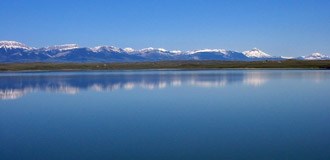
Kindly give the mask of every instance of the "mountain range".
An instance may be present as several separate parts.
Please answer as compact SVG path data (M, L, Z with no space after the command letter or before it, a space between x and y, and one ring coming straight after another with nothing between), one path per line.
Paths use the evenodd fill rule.
M27 62L80 62L84 63L89 62L136 62L153 61L176 60L214 60L237 61L249 61L272 60L299 59L297 60L329 60L330 57L319 53L314 53L310 55L297 57L272 56L256 48L246 51L241 52L222 49L205 49L190 51L185 51L185 52L177 50L170 51L162 48L145 48L140 50L136 50L131 48L119 48L112 46L99 46L91 48L85 47L80 47L76 44L70 44L60 45L38 48L34 48L15 41L0 41L0 62L4 63Z

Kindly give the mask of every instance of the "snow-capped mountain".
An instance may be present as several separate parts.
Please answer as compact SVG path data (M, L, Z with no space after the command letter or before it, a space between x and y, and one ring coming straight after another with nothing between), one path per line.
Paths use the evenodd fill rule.
M75 49L80 47L76 44L65 44L63 45L59 45L51 46L44 48L44 49L48 51L53 50L58 50L62 51Z
M157 53L166 55L167 54L180 54L183 52L179 50L176 50L170 51L163 48L156 48L148 47L150 48L145 48L137 51L137 52L144 53Z
M297 59L306 60L330 60L330 57L326 55L319 53L313 53L313 54L306 56L302 56L297 58Z
M21 43L14 41L0 41L0 48L9 49L30 49L29 47Z
M222 49L200 49L202 50L198 50L190 51L186 52L185 54L191 57L195 60L231 60L233 61L237 60L241 60L243 61L248 60L248 56L247 58L243 53L235 51L233 51Z
M112 46L98 46L90 49L94 52L122 52L123 50L119 48Z
M185 52L190 55L198 53L214 53L223 54L227 54L226 51L227 50L221 49L203 49L199 50L196 50Z
M172 50L172 51L161 48L153 48L151 47L138 50L131 48L119 48L112 46L99 46L91 48L84 47L80 47L76 44L57 45L48 47L36 48L29 47L21 43L13 41L0 41L0 62L6 63L13 62L135 62L152 61L175 60L213 60L236 61L247 61L270 60L284 60L288 58L284 57L274 57L256 48L249 51L242 52L222 49L205 49L189 51ZM315 53L309 56L305 56L294 58L295 59L309 60L314 59L318 60L329 59L329 57L318 53Z
M135 51L133 48L124 48L123 50L128 53L131 53Z
M271 58L272 56L268 54L267 54L264 52L256 48L251 49L253 50L247 51L242 52L244 55L250 58Z

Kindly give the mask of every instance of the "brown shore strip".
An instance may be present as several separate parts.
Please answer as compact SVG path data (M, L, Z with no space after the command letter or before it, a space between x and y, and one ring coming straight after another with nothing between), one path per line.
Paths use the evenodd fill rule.
M228 61L206 60L201 61L170 61L148 62L139 62L117 63L45 63L41 62L29 63L0 63L0 72L17 71L50 71L83 70L111 70L152 69L330 69L330 60L295 60L273 61Z

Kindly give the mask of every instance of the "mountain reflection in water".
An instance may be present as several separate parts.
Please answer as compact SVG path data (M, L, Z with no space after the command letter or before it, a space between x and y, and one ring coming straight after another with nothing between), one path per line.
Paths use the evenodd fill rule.
M177 87L183 85L190 85L204 87L224 87L231 84L248 85L257 87L263 85L273 79L308 79L317 82L328 79L324 77L330 77L330 72L324 71L283 71L279 70L275 71L253 70L229 70L189 71L161 71L129 71L107 72L61 72L9 73L4 73L0 74L0 99L15 99L23 96L29 93L39 91L44 91L57 93L76 94L83 90L109 91L121 89L125 89L128 90L136 88L157 89L168 87Z

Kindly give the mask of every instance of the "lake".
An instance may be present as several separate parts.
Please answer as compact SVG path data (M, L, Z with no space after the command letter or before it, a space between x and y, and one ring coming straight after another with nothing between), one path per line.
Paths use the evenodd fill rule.
M193 71L171 70L141 70L137 71L79 72L44 72L0 73L0 160L20 159L28 160L91 159L272 159L330 159L330 71L320 70L209 70Z

